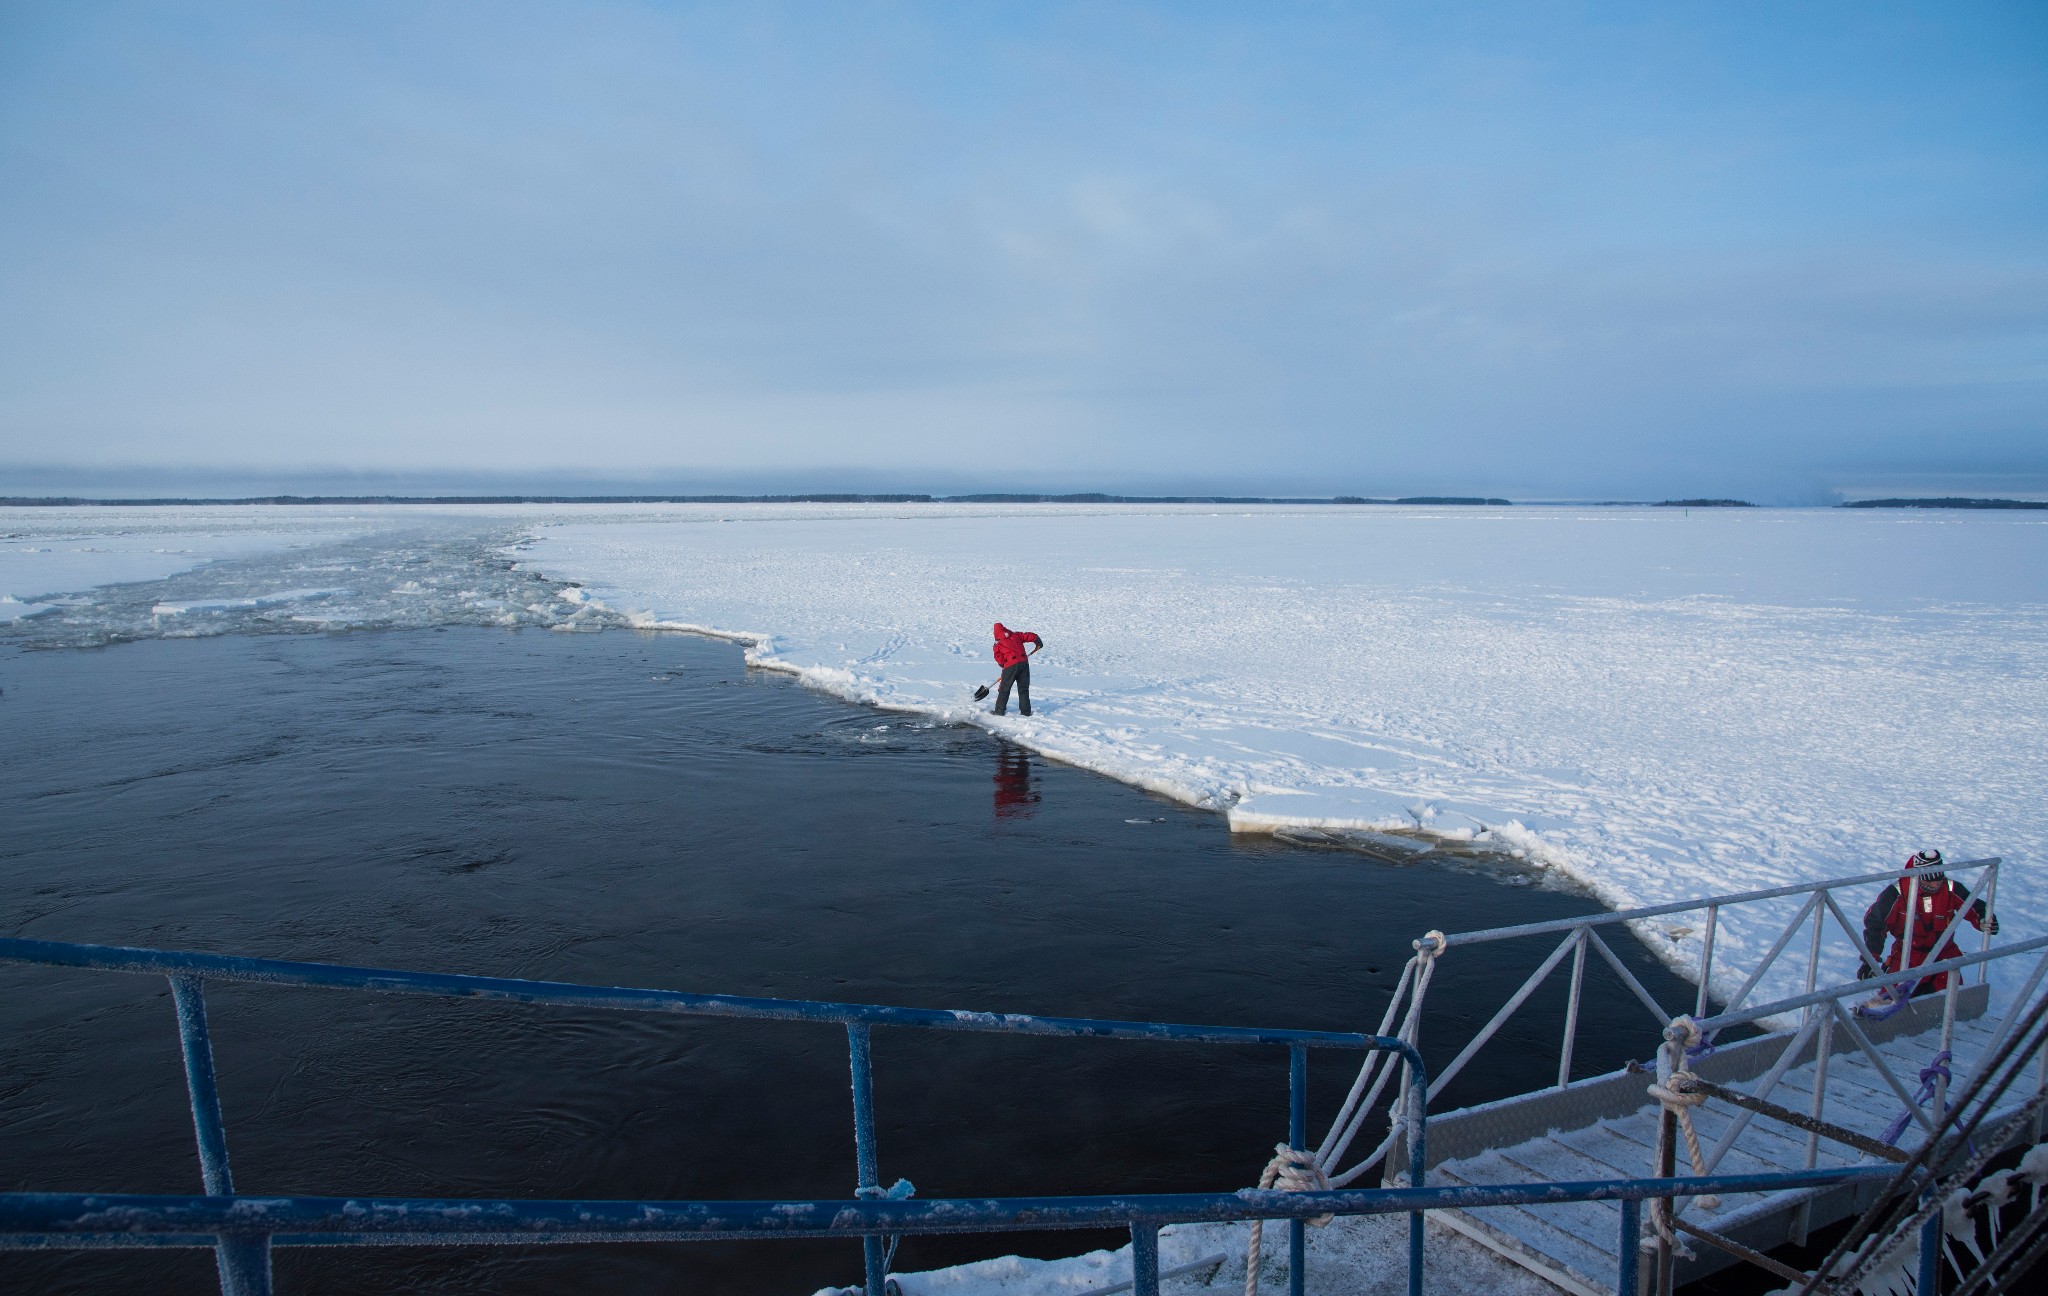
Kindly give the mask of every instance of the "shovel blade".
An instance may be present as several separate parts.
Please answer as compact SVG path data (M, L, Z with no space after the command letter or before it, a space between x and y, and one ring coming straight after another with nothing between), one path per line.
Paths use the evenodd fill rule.
M973 694L973 699L977 701L986 699L990 692L990 687L987 685L981 685L976 688Z

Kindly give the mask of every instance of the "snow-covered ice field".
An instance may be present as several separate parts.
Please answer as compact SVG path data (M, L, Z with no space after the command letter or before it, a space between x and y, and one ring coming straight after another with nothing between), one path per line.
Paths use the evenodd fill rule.
M1225 813L1233 827L1416 828L1518 848L1619 908L1886 868L1925 843L1960 859L1999 854L2014 862L1999 900L2012 932L2048 931L2048 906L2029 879L2048 827L2048 519L2036 514L1627 508L809 507L679 507L552 518L528 560L643 623L690 626L755 638L754 659L856 700L985 724L1044 753ZM990 718L968 700L971 687L992 677L987 627L997 618L1047 638L1034 667L1035 717ZM1775 934L1737 919L1720 936L1732 968Z
M1999 898L2008 933L2048 932L2048 901L2031 881L2048 827L2048 516L2038 513L1526 507L592 505L511 507L12 509L0 515L0 597L87 624L99 609L120 634L319 629L454 622L593 628L617 619L744 638L751 659L857 701L987 726L1042 753L1218 811L1235 828L1418 829L1514 849L1619 907L1885 868L1927 843L1957 859L1998 854L2012 862ZM969 693L994 677L987 627L998 618L1046 637L1034 669L1035 716L994 718ZM1770 938L1767 916L1731 914L1719 940L1730 970ZM80 590L196 568L181 578L117 620L116 592ZM505 575L484 561L519 539L522 571ZM1664 950L1681 969L1695 954L1683 938Z

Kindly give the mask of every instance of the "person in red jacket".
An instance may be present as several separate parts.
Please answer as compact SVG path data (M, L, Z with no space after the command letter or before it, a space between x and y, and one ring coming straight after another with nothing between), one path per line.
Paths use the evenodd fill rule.
M1002 669L994 710L995 715L1006 715L1008 701L1013 685L1017 688L1020 715L1031 716L1029 657L1044 645L1042 639L1034 632L1013 632L999 622L994 624L994 659Z
M1965 911L1966 892L1948 879L1941 870L1942 856L1938 850L1923 849L1908 859L1901 881L1888 885L1864 915L1864 942L1873 955L1881 950L1887 936L1893 938L1892 950L1884 957L1885 970L1893 972L1927 963L1960 957L1962 952L1952 940L1945 944L1938 955L1932 951L1957 914ZM1996 918L1988 915L1983 899L1970 903L1965 917L1973 925L1994 935L1999 930ZM1911 993L1915 997L1946 989L1948 972L1923 977ZM1876 976L1876 970L1865 965L1864 976Z

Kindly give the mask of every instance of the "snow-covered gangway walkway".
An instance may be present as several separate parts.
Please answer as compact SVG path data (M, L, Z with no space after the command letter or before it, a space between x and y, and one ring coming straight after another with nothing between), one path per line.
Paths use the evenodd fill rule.
M1970 948L1919 969L1940 992L1908 998L1916 983L1891 973L1858 981L1824 974L1838 944L1875 966L1882 953L1863 948L1854 902L1887 875L1866 875L1780 889L1784 894L1722 894L1657 908L1422 937L1376 1032L1456 1056L1434 1065L1428 1087L1429 1181L1471 1191L1625 1179L1880 1171L1908 1160L1994 1069L2026 1078L1982 1097L1981 1111L2024 1144L2038 1141L2047 1075L2029 1021L2048 970L2048 935L2018 941L1968 934L1960 912L1930 948ZM1652 1204L1643 1218L1615 1199L1448 1208L1431 1214L1438 1246L1467 1239L1572 1296L1663 1291L1743 1260L1793 1274L1768 1254L1883 1198L1882 1174L1855 1183L1787 1184ZM1321 1238L1293 1220L1285 1249L1266 1230L1194 1225L1161 1235L1163 1251L1185 1265L1185 1289L1251 1290L1246 1271L1255 1262L1271 1286L1310 1273L1309 1291L1390 1290L1398 1252L1385 1221L1353 1221ZM1783 897L1799 901L1762 964L1740 968L1742 989L1718 1007L1702 992L1682 1004L1657 1001L1606 944L1620 923L1700 921L1709 963L1723 918ZM1285 1181L1295 1191L1409 1183L1405 1138L1413 1096L1386 1057L1368 1057L1319 1142L1300 1126L1274 1161L1298 1168ZM995 1260L896 1279L903 1296L1106 1296L1128 1253L1099 1252L1062 1261ZM1658 1062L1591 1076L1573 1068L1587 963L1604 961L1643 1007L1640 1051ZM1538 959L1533 970L1478 1030L1429 1020L1428 989L1473 946L1512 941ZM1530 1079L1555 1072L1556 1082L1468 1109L1439 1111L1434 1099L1475 1058ZM1547 1050L1502 1029L1546 982L1569 981L1563 1035ZM1996 899L2001 860L1949 865L1968 890L1963 906ZM1751 993L1780 961L1805 983L1807 993L1769 1002ZM1456 1266L1462 1279L1501 1283L1469 1253ZM1984 974L2004 962L2016 989L1996 997ZM1781 1029L1738 1040L1743 1029L1776 1023Z

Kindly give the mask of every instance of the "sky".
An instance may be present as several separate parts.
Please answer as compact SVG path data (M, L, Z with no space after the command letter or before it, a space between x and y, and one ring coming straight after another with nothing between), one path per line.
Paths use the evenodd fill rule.
M1617 498L1726 496L1814 504L1867 494L2048 494L2048 9L2037 3L1385 4L434 3L0 3L0 494L381 484L395 489L1032 490Z

